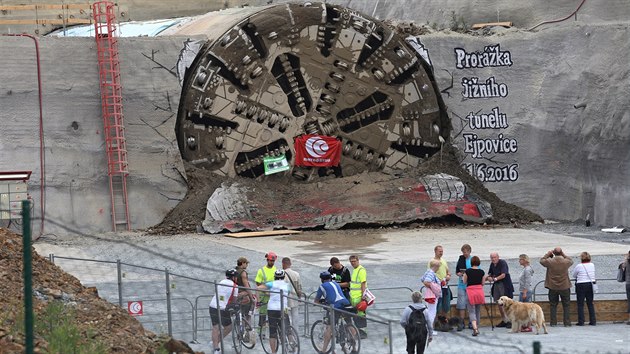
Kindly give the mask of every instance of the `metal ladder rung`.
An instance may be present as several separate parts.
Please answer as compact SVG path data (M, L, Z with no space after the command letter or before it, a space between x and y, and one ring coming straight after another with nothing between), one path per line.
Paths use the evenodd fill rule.
M118 42L115 33L116 29L114 4L110 2L100 2L92 4L98 65L101 93L101 99L107 157L107 168L109 177L112 213L111 213L113 228L115 232L120 225L126 225L126 229L130 229L127 194L126 179L128 175L128 169L126 145L124 133L124 123L122 111L122 88L121 83Z

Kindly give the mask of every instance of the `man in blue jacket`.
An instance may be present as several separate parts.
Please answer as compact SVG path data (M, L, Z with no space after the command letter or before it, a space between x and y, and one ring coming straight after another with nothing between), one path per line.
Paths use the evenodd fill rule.
M356 309L351 305L349 300L345 297L339 284L332 281L332 276L330 272L326 271L320 273L321 284L318 289L315 298L315 303L324 302L329 305L332 305L335 310L339 310L351 313L356 313ZM332 331L331 324L329 323L324 334L324 339L323 348L328 348L332 335ZM342 312L335 311L335 325L343 314ZM344 316L344 320L350 324L350 319Z

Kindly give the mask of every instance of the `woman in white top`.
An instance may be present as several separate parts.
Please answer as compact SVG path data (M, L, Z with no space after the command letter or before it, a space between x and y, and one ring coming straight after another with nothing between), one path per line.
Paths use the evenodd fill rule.
M530 260L527 254L520 254L519 257L519 264L524 268L519 278L519 302L532 302L532 280L534 271L530 264ZM523 325L520 332L532 332L531 325Z
M534 272L531 266L529 257L525 254L521 254L519 257L519 264L523 267L523 271L519 277L519 302L531 302L532 298L532 280Z
M435 320L437 309L437 305L438 299L442 294L441 288L440 281L435 272L438 270L441 264L439 260L433 259L429 263L429 268L422 277L421 281L425 287L425 293L424 298L427 305L430 322L433 324ZM432 336L438 335L434 328Z
M259 289L266 289L270 291L269 301L267 306L269 319L269 342L272 354L277 353L278 347L278 332L281 331L281 319L284 319L286 328L290 327L289 317L283 315L282 310L286 311L288 307L287 297L290 293L292 286L284 281L286 274L284 270L277 270L274 274L274 281L265 283L258 286Z
M572 272L572 276L576 281L576 295L577 299L578 321L577 326L584 326L584 301L586 300L589 313L589 325L596 325L596 317L593 303L594 291L594 286L596 282L595 271L595 267L593 263L591 263L591 255L587 252L582 252L580 256L581 258L581 263L575 266Z

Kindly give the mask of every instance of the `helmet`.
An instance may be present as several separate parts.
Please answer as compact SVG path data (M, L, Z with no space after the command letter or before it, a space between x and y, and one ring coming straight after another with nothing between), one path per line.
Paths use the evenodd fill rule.
M284 279L285 277L285 271L283 270L278 270L274 273L274 277L276 280L280 279Z
M229 269L225 271L226 278L230 278L235 277L238 275L238 271L237 273L236 269Z
M265 254L265 258L268 260L276 261L275 260L277 259L277 255L273 252L267 252L269 253Z
M357 311L365 312L368 306L367 302L364 300L363 300L359 302L356 307Z
M331 280L332 278L332 276L330 272L326 271L322 272L321 272L319 276L322 281L322 282L326 280Z

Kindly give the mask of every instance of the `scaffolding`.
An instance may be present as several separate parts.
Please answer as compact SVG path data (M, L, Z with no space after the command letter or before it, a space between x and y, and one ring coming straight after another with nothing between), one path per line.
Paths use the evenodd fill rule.
M130 231L130 223L127 194L127 177L129 176L122 102L122 89L120 79L119 55L116 34L114 3L107 1L100 1L93 4L93 11L100 83L102 110L106 148L111 201L111 211L113 228L115 232L122 227Z

